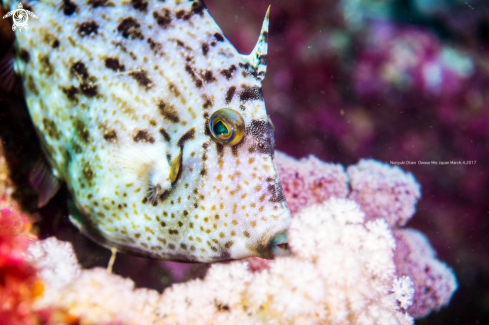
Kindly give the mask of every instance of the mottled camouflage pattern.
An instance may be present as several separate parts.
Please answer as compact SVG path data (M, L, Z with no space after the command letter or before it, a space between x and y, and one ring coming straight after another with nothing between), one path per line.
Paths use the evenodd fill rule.
M73 213L71 219L81 231L104 246L156 258L186 261L212 262L255 256L272 258L271 239L285 231L290 219L274 161L273 129L267 116L260 84L265 75L268 21L267 15L258 44L249 56L240 55L225 37L201 1L42 0L23 3L40 18L30 22L29 32L17 33L16 68L24 83L29 110L51 164L57 176L66 181L79 213ZM127 161L133 159L134 166L145 156L157 159L159 168L166 173L171 163L181 154L181 167L177 180L152 203L136 167L127 168ZM227 106L242 114L246 124L245 139L234 147L222 147L212 140L207 124L212 113ZM17 2L10 2L9 8L17 6Z

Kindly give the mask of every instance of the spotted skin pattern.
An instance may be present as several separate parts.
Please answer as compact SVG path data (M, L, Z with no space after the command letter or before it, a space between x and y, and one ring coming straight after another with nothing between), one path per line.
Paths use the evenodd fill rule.
M83 233L104 246L149 257L179 261L212 262L256 256L272 258L271 240L287 229L290 217L274 162L273 128L268 119L260 85L265 75L268 26L268 13L258 43L250 56L239 54L226 38L201 1L89 0L42 0L24 3L40 17L27 33L17 33L16 68L24 81L27 102L30 113L55 174L66 182L76 207L70 219ZM211 137L208 126L209 117L220 108L230 108L242 114L246 126L243 140L233 147L218 145ZM138 175L138 157L152 157L159 162L163 172L176 160L180 168L176 179L164 193L151 200L145 184ZM131 170L124 162L134 158Z

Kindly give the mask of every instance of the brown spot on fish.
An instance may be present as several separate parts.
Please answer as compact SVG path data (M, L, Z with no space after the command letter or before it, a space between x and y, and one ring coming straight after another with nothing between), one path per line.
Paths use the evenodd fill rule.
M160 15L157 11L153 11L153 16L155 19L158 25L163 28L167 28L170 23L171 23L172 19L170 15L170 10L163 8L162 11L162 15Z
M229 241L227 242L226 242L224 246L228 249L232 247L234 243L233 241Z
M206 94L202 94L202 97L204 101L203 106L204 110L205 109L211 108L214 105L212 97L207 96ZM209 117L207 116L208 117L203 117L205 118Z
M178 144L181 147L183 147L185 143L186 142L195 138L195 128L192 128L188 131L179 139Z
M237 67L233 64L227 69L222 69L220 73L224 76L225 76L228 81L232 76L233 74L237 69Z
M89 0L88 3L90 5L94 8L101 7L113 7L116 5L112 2L107 1L109 0Z
M154 53L155 54L162 49L162 44L153 40L152 38L148 38L147 41L148 45L149 43L150 48Z
M53 121L49 119L44 117L42 120L44 130L45 130L47 134L50 138L59 139L60 135L61 137L61 132L58 130L56 125Z
M208 70L209 71L206 71L203 77L203 79L204 79L206 83L208 83L216 81L216 79L213 75L212 71Z
M160 99L159 103L157 105L160 113L163 117L171 122L176 123L180 121L177 111L174 106L167 103Z
M220 144L216 142L215 145L216 143L216 150L218 154L219 159L222 159L224 152L224 147Z
M97 95L98 91L98 86L91 83L84 83L80 85L80 89L83 94L88 97L93 97Z
M90 141L90 135L89 131L87 127L83 121L78 119L76 119L73 121L73 125L75 129L77 137L80 139L84 142L87 143L91 142Z
M185 69L186 72L189 73L189 74L195 83L196 87L200 88L202 86L203 82L197 77L193 68L188 64L186 64Z
M263 94L261 88L257 86L253 86L251 87L246 85L242 85L242 89L240 93L240 100L242 101L255 100L263 100Z
M262 65L267 65L267 55L265 54L261 55L259 57L259 64Z
M75 142L72 146L75 153L80 154L82 151L82 149L80 145L76 143Z
M264 31L263 34L263 41L267 43L268 43L268 31Z
M185 15L186 11L183 9L179 10L178 10L175 15L177 19L183 19L181 18Z
M115 130L111 129L112 130L106 130L103 135L104 139L109 142L117 142L117 135Z
M141 32L141 25L132 17L128 17L124 19L123 18L122 22L118 25L117 30L121 33L124 38L129 39L144 39L143 35Z
M30 55L28 51L22 48L21 48L19 52L19 56L23 62L28 63L30 60Z
M67 96L69 100L73 101L77 101L77 99L78 99L76 95L80 92L79 91L76 87L72 86L68 88L62 88L63 93Z
M231 86L226 93L225 101L227 105L231 101L235 93L236 89L236 87L235 86Z
M258 78L259 75L256 68L252 66L248 63L242 64L244 63L239 63L239 66L243 69L242 74L245 77L247 77L250 73L253 77Z
M157 240L161 242L162 244L166 244L166 239L159 237L157 237Z
M71 73L76 75L77 76L82 78L83 79L87 79L89 75L84 63L80 61L77 61L71 66L70 71Z
M163 128L160 128L159 133L160 131L160 133L167 142L170 142L171 138L167 131Z
M174 85L176 84L170 83L168 87L170 91L171 92L176 96L174 97L179 97L181 94L177 87Z
M133 71L128 74L135 79L141 87L145 88L147 90L153 86L152 81L147 75L147 73L145 70L142 70L138 71Z
M82 170L82 173L85 179L89 181L91 181L94 177L95 176L93 172L89 163L87 162L86 162Z
M203 16L203 12L205 8L205 5L200 1L196 1L192 3L192 9L191 9L194 14L200 14L198 15Z
M222 42L224 42L224 37L219 33L215 33L214 36L215 37L217 41Z
M95 21L86 21L88 22L83 22L78 28L78 33L81 37L88 36L92 34L98 34L98 30L99 26Z
M202 52L204 56L206 56L209 50L209 45L207 43L203 43L205 44L202 44Z
M134 142L139 142L154 143L155 141L155 139L150 135L148 131L144 130L139 130L133 138Z
M133 8L137 10L144 11L147 9L148 3L147 1L139 0L131 0L131 4Z
M76 10L77 9L77 5L69 0L63 0L63 4L61 5L60 9L62 9L64 14L68 16L72 15Z
M272 202L277 203L284 202L285 198L282 187L280 183L281 182L276 181L272 178L268 177L266 182L273 183L268 185L268 190L272 195L272 196L269 201Z
M39 93L37 86L35 84L33 79L31 75L28 75L27 78L26 86L28 90L29 90L37 96Z
M256 151L266 154L273 155L274 151L274 146L273 129L271 125L267 121L259 120L252 120L250 127L248 129L254 139L254 145L249 148L249 152Z
M125 66L119 62L120 61L116 58L113 58L109 57L105 59L105 66L110 69L114 71L123 71L125 70Z
M52 74L54 70L49 60L49 55L39 55L38 57L40 64L41 68L41 72L49 76L50 75Z
M52 43L52 47L53 49L59 47L60 43L58 39L57 39Z

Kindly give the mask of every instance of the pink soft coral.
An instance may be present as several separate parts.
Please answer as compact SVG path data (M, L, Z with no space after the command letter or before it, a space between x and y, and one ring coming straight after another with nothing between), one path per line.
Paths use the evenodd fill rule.
M397 244L394 259L397 266L397 274L409 274L415 285L414 303L408 310L411 315L417 318L424 317L432 311L437 311L443 306L447 306L453 293L457 288L457 282L452 270L445 264L436 259L436 254L426 237L421 233L413 229L398 229L393 231Z
M413 305L408 309L409 313L416 317L422 317L448 304L457 287L457 282L452 270L445 264L436 259L434 251L426 237L418 231L400 228L413 216L416 204L421 195L419 185L411 174L403 171L397 166L392 166L373 160L361 160L358 165L348 166L346 175L342 166L323 162L313 156L297 160L282 153L276 153L276 161L283 186L285 196L293 214L306 207L333 197L342 198L347 197L357 202L365 213L365 222L377 219L384 219L393 231L397 242L395 253L396 272L397 276L409 276L415 284L415 295ZM267 264L253 261L254 268L266 268Z
M373 160L361 160L358 165L348 167L347 172L350 178L351 192L348 197L359 203L366 215L366 220L370 220L378 218L384 218L391 227L402 226L411 218L415 211L415 206L420 196L420 187L412 175L403 171L397 166L393 167Z
M348 195L347 178L343 166L337 164L325 163L321 161L314 156L310 156L299 160L294 159L280 152L276 152L277 166L288 205L292 213L296 213L303 207L311 205L315 203L320 203L325 201L332 197L344 198Z

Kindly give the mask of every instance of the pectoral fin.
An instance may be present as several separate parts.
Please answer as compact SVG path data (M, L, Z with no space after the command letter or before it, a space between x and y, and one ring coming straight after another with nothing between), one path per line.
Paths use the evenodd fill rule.
M57 193L62 184L62 181L54 175L52 169L44 159L40 159L35 165L31 171L29 177L29 181L32 187L37 191L38 195L38 200L37 204L39 208L40 208L47 204L52 197Z
M144 183L146 189L147 197L154 202L158 196L162 194L170 188L172 183L172 179L171 175L173 168L169 163L166 157L164 148L156 148L153 146L145 146L128 145L113 150L113 155L117 163L121 165L124 170L135 175L138 180Z
M178 179L181 173L182 157L182 152L180 151L178 155L173 159L171 163L170 176L171 183L174 184Z
M12 90L14 83L15 74L14 67L14 52L13 47L7 50L7 51L0 60L0 88L8 92Z

